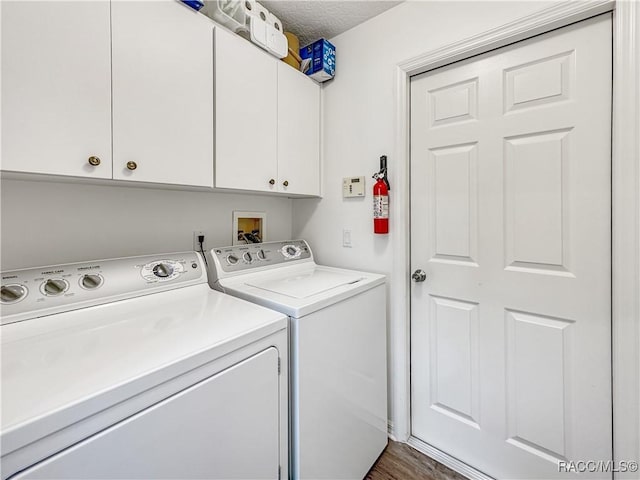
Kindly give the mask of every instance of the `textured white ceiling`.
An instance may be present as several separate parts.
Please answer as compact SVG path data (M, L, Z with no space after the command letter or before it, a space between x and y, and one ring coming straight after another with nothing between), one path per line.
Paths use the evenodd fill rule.
M285 31L290 31L298 36L302 47L320 38L325 38L329 39L399 4L402 1L374 0L260 0L259 2L282 21Z

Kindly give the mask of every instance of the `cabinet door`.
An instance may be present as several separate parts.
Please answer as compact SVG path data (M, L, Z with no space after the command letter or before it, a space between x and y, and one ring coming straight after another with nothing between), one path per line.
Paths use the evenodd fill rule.
M278 68L278 187L280 191L295 194L320 195L319 137L320 133L320 86L313 81L283 62L279 62Z
M279 438L279 401L287 401L279 396L278 351L272 347L256 355L83 441L18 474L14 480L39 479L195 479L278 479L280 448L287 448L287 441Z
M135 181L213 187L213 24L205 17L176 1L138 2L112 2L113 72L113 117L114 179Z
M277 191L277 123L277 60L236 35L217 28L215 38L216 104L216 143L215 186L219 188L228 188L261 191Z
M110 26L109 1L61 2L1 1L1 23L2 169L8 171L104 178L111 178L111 93L110 70ZM89 157L99 157L99 165L90 165Z

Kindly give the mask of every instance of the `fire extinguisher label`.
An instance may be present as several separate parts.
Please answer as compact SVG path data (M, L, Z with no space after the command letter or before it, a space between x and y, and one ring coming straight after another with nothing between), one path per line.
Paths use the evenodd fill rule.
M388 196L384 195L373 195L373 219L385 219L389 218L389 211Z

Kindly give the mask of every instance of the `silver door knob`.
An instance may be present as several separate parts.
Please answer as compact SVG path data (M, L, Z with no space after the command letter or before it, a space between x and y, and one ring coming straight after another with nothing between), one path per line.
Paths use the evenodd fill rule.
M412 275L412 279L416 282L422 282L426 280L426 272L420 269L417 269Z

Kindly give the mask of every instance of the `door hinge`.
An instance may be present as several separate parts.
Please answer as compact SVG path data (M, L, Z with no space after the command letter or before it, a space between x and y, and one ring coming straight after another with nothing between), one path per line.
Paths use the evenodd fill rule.
M278 469L278 480L281 480L281 467L279 464Z
M282 358L278 357L278 375L282 374L281 373L281 359Z

